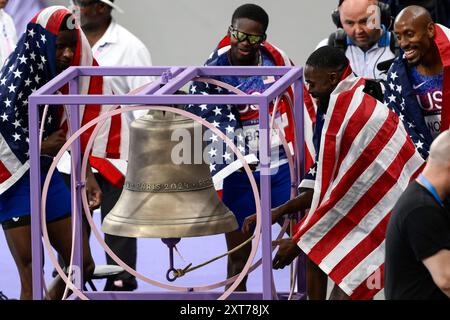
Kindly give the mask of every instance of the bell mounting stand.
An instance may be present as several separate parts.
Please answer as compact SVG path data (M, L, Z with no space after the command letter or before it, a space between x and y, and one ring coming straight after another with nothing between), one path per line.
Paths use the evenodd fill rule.
M30 148L31 210L33 299L43 300L43 254L41 250L42 243L48 251L50 259L62 277L77 296L83 299L132 299L137 300L160 299L176 300L181 299L218 299L267 300L276 299L285 294L273 292L271 217L270 178L270 160L269 105L292 85L294 94L295 145L295 169L297 183L304 173L303 90L302 68L292 67L190 67L176 66L174 67L70 67L31 95L29 99L29 130ZM225 285L227 281L205 287L186 288L160 284L138 273L126 265L105 246L105 250L122 266L140 279L168 289L168 292L86 292L79 286L72 284L62 272L52 254L42 213L46 213L41 206L46 198L46 183L43 190L41 199L40 178L39 121L39 105L69 105L69 116L72 135L62 149L71 147L71 156L75 175L72 181L72 210L75 222L73 250L74 254L73 265L81 270L82 262L82 209L86 202L84 193L85 188L77 188L86 169L86 162L82 166L79 144L80 130L85 130L113 115L140 109L155 109L183 113L172 108L159 106L196 104L243 105L259 105L259 120L260 138L259 143L261 171L260 184L260 199L251 170L240 152L236 151L238 158L244 162L244 167L252 185L257 206L257 222L254 241L251 254L242 272L226 292L212 292L207 290ZM190 82L199 78L209 78L222 75L253 76L270 76L279 77L269 89L259 95L229 95L225 94L203 95L179 95L175 93ZM128 95L79 95L78 79L85 76L155 76L159 79ZM261 236L262 252L262 292L233 292L237 285L249 271ZM86 104L111 105L121 105L123 110L116 110L95 119L79 130L79 107ZM297 287L298 298L305 298L306 282L305 257L301 256ZM214 126L200 118L192 115L183 114L201 123L216 133L221 133ZM57 90L69 83L69 95L56 95ZM104 245L98 230L92 230L99 242ZM92 218L89 212L85 211L88 222L93 226ZM99 131L95 127L93 137ZM225 141L230 148L232 142ZM58 154L55 161L62 155Z

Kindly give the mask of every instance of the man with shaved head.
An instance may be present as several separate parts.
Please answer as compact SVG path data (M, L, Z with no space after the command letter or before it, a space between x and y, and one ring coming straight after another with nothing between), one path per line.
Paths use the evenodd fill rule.
M430 13L434 21L443 25L450 27L450 0L387 0L382 0L380 1L390 5L391 9L392 16L396 17L398 13L406 7L412 5L418 5L423 7L427 9Z
M438 74L442 72L442 63L439 56L439 52L437 46L433 41L435 34L435 27L431 16L427 10L419 6L409 6L400 12L395 20L394 29L395 34L398 38L401 47L405 54L404 57L410 66L416 67L421 74L429 75Z
M338 9L333 15L333 20L338 28L338 30L319 43L318 48L327 45L343 50L350 62L351 68L356 75L369 79L386 79L386 72L389 67L389 63L384 71L377 68L377 66L395 58L395 40L393 35L386 29L390 26L382 23L386 21L381 21L381 11L377 0L340 0L338 4ZM387 5L383 4L386 7L385 10L389 11ZM390 17L390 13L384 15Z
M386 239L385 284L386 299L448 299L450 294L450 207L443 201L450 196L450 131L448 130L439 135L432 144L426 167L416 181L412 182L399 199L392 212L391 218L388 225Z
M370 9L370 6L377 6L378 2L377 0L346 0L344 1L340 1L339 8L340 21L347 35L354 44L364 51L368 50L376 43L377 43L383 33L383 31L379 25L376 25L375 19L371 21L371 16L377 13Z
M402 51L401 55L393 64L388 74L388 80L385 93L385 102L397 113L412 137L418 150L426 160L429 148L434 138L449 127L450 97L450 30L441 25L434 23L428 11L421 6L409 6L400 12L394 22L394 31Z

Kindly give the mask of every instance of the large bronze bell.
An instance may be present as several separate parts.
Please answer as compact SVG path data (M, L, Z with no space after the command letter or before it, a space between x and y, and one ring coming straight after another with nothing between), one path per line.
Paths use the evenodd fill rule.
M202 129L200 124L188 118L172 113L154 110L150 110L148 114L139 118L130 124L130 136L129 159L125 185L117 203L103 221L102 230L108 234L128 237L177 238L210 235L234 231L238 226L235 216L222 202L215 191L208 166L203 160L203 156L195 152L192 148L188 163L173 163L173 151L180 146L180 141L172 141L172 133L177 132L182 132L184 140L189 139L188 143L194 146L194 138L202 141L201 136ZM186 161L186 153L183 157Z

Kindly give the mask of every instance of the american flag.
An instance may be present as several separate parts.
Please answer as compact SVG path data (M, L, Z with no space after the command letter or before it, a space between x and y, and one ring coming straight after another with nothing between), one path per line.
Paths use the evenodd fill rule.
M240 151L245 154L249 154L249 140L255 137L249 137L247 132L242 132L242 121L254 121L257 126L258 115L258 111L241 113L237 111L235 106L230 106L208 105L204 104L199 106L189 105L187 110L205 119L211 123L234 141ZM285 96L281 98L277 109L278 117L276 117L277 127L281 130L289 145L289 152L293 154L294 133L293 118L292 110L289 105L289 100L293 102L293 95L292 88L289 89ZM233 154L214 134L210 133L206 137L208 140L208 153L210 157L210 169L213 176L228 164L235 159ZM283 51L267 42L264 42L260 50L268 55L276 66L292 66L293 64ZM190 89L190 94L222 94L229 93L227 90L214 85L201 82L194 82ZM211 55L205 64L210 66L217 65L219 57L227 53L230 48L230 39L227 35L220 42L217 48ZM310 118L315 116L315 110L313 104L305 106L305 115L307 119L305 122L305 129L312 137L313 120ZM260 89L263 91L268 88L275 79L274 77L267 77L267 81L264 80L265 87ZM312 150L307 152L307 159L313 159ZM280 149L279 154L282 157L284 150ZM272 134L272 140L277 138ZM239 82L236 86L241 89ZM249 95L253 92L245 92ZM311 164L312 160L307 163Z
M302 179L298 189L307 188L313 189L317 172L317 158L320 147L319 141L325 119L325 115L322 113L317 111L317 106L314 98L310 95L306 86L304 86L304 108L305 112L304 121L305 153L305 174ZM349 65L341 76L341 80L345 79L354 73ZM320 129L317 127L320 126Z
M9 57L1 70L0 83L0 146L1 150L0 167L0 193L4 192L16 182L29 169L28 106L28 96L57 75L55 58L56 46L56 35L65 16L71 14L67 8L60 6L51 6L38 13L27 26L26 31L21 37L14 51ZM99 136L95 141L94 148L96 155L102 156L119 157L122 150L126 150L126 146L121 146L120 140L122 132L127 130L122 125L121 117L116 117L107 122ZM45 119L43 137L44 139L52 133L61 128L67 131L67 122L62 108L51 106ZM73 65L93 66L97 64L92 56L89 44L81 30L77 27L78 39ZM80 81L80 94L101 94L104 90L102 77L84 77ZM111 106L89 105L80 109L82 124L86 123L96 117L101 113L112 108ZM83 150L93 128L80 137ZM67 86L60 89L61 94L67 93Z
M314 130L316 123L317 110L317 106L314 100L308 91L305 85L303 89L304 109L304 122L303 126L304 130L305 148L305 168L307 175L309 171L312 173L316 171L311 167L314 165L317 152L315 147L313 143L313 136Z
M384 258L385 231L392 207L400 195L424 162L396 114L380 102L363 92L366 80L350 76L341 82L331 96L330 102L325 118L317 164L312 205L308 213L299 223L293 240L297 242L299 246L340 288L354 299L369 299L382 289Z
M406 61L401 54L394 62L389 70L385 93L385 102L399 117L403 122L405 127L418 150L425 160L428 156L429 149L433 140L432 136L424 118L423 112L419 105L413 92L413 87L409 77L408 66ZM450 29L436 23L436 34L434 40L439 50L444 69L441 121L440 131L442 132L449 128L450 118Z
M201 105L188 105L187 110L205 119L221 131L235 143L241 153L247 154L245 146L245 135L241 132L235 132L241 127L238 120L239 116L232 106L210 105L203 104ZM208 153L210 161L210 170L212 175L216 174L228 164L235 160L231 151L218 137L218 136L209 130L207 130L205 138L208 142ZM191 94L221 94L228 93L227 90L215 85L202 82L194 82L191 86L189 90Z

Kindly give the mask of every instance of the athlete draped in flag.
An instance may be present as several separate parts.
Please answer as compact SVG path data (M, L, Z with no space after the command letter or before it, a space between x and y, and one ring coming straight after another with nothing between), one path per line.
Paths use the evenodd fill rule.
M395 60L388 74L385 95L385 101L391 109L395 111L399 116L421 155L426 159L433 139L440 133L449 128L450 118L450 29L438 24L433 23L431 16L427 10L419 6L409 6L402 10L396 18L394 26L394 31L398 39L399 44L402 50L400 57Z
M309 92L318 102L318 114L324 114L322 129L316 124L315 135L318 147L314 183L302 181L300 196L273 211L273 221L282 215L311 207L308 214L297 224L294 238L279 240L280 247L272 263L275 269L284 268L303 250L309 259L336 283L330 299L371 299L382 287L382 274L384 262L384 236L391 209L402 192L423 163L422 159L397 116L384 105L366 93L366 80L346 73L344 68L349 65L344 55L337 49L325 46L315 51L308 59L305 69L305 81L309 87ZM310 298L323 297L326 293L310 291ZM245 227L254 222L254 217L246 222ZM323 288L312 287L320 292Z
M8 244L19 271L21 283L21 299L32 299L30 211L30 183L40 183L29 179L28 96L71 65L95 65L87 40L74 21L75 17L63 6L53 6L43 10L34 17L21 37L14 52L10 55L1 72L0 89L0 152L0 218ZM55 172L50 185L46 210L49 236L52 244L68 265L70 261L71 242L70 193L58 172ZM62 107L51 106L45 118L40 110L41 118L44 123L43 141L41 147L41 173L43 181L54 156L65 142L67 123L62 113ZM87 77L80 81L80 93L102 94L102 77ZM90 204L94 207L99 205L101 192L90 169L87 178L87 191ZM94 265L85 234L83 253L83 265L84 279L89 279L94 269ZM98 115L103 107L96 105L89 105L84 107L81 121L86 122ZM61 298L65 284L60 280L49 292L50 298ZM81 139L83 149L90 133L85 133ZM60 89L61 94L67 93L67 86ZM96 149L104 148L96 143Z
M246 4L237 8L233 14L227 35L220 43L207 62L207 66L290 66L291 62L284 52L265 41L269 18L262 7L252 4ZM209 121L235 142L241 152L246 154L251 153L258 157L259 117L258 106L250 105L231 106L211 105L190 105L187 110ZM236 171L223 181L223 201L236 216L238 222L241 227L245 217L255 212L255 205L249 180L244 172ZM277 207L289 199L290 193L290 181L289 168L286 153L277 134L272 134L271 169L272 204ZM220 76L215 79L231 85L248 94L258 94L263 92L275 82L276 78L272 76ZM233 152L225 146L216 135L207 132L211 174L215 174L235 159ZM291 90L279 102L275 119L278 127L292 148L293 136L292 114L288 101L292 99ZM228 257L228 278L240 273L246 262L252 245L248 244ZM219 86L198 82L194 82L190 89L191 94L209 94L228 93ZM241 233L239 229L226 234L227 248L232 249L246 240L248 236ZM245 280L240 283L236 290L241 291L246 290ZM254 173L255 179L259 184L259 166ZM271 104L271 114L275 107Z

